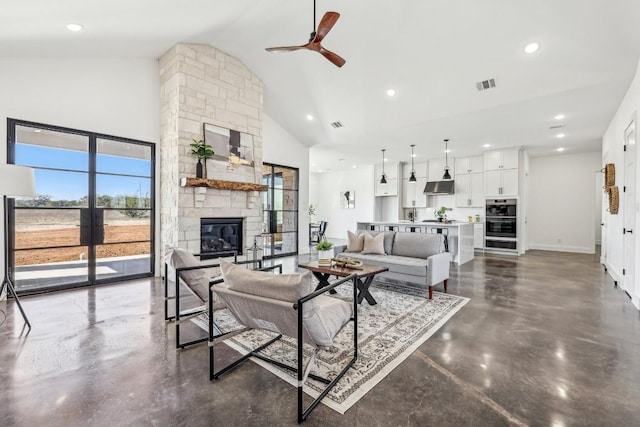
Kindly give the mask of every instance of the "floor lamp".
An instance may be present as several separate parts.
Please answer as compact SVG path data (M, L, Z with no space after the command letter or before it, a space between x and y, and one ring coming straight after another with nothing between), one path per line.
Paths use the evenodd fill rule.
M34 169L27 167L8 164L0 164L0 193L3 197L4 219L4 277L0 291L0 295L2 295L6 285L9 294L13 297L22 315L27 326L31 329L30 323L24 311L17 295L9 273L10 256L9 255L9 224L8 201L8 197L28 196L35 197L35 184Z

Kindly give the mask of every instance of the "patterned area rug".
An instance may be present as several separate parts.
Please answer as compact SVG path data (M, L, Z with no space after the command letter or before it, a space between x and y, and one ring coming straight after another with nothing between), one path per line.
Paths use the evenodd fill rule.
M377 302L373 307L365 302L359 307L359 355L354 365L324 399L323 403L342 414L370 390L432 335L450 318L468 302L469 298L435 292L432 300L427 300L427 290L385 282L375 281L370 290ZM353 325L350 321L336 337L335 346L319 352L317 365L311 371L318 375L332 380L352 356L353 334ZM250 330L238 334L223 341L243 355L277 335L268 331ZM284 337L263 351L264 355L296 367L296 343L294 339ZM226 331L238 329L239 325L227 310L217 310L214 316L219 329ZM296 382L295 373L280 369L267 362L254 358L250 359L295 386ZM324 384L309 379L305 384L305 392L315 398L324 388ZM352 288L342 285L337 288L338 294L333 296L350 301L352 297ZM305 362L314 349L305 347Z

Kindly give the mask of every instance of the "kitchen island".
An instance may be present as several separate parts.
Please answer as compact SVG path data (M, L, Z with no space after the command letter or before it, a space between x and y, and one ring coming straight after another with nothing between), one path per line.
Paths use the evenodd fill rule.
M437 233L439 229L443 234L447 234L448 244L448 249L452 256L452 262L456 263L460 265L466 263L474 258L474 227L472 222L456 222L446 223L434 221L420 222L401 221L397 222L357 222L357 230L386 231L407 232L430 233Z

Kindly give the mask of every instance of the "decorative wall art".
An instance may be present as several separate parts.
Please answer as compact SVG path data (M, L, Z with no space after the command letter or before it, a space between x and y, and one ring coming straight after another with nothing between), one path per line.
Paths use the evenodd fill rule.
M355 207L355 191L353 190L348 190L340 193L341 205L342 208L350 209L354 209Z
M231 165L242 165L254 167L254 155L253 136L249 134L236 131L205 123L204 128L205 143L211 145L215 153L211 160L223 161L227 162Z

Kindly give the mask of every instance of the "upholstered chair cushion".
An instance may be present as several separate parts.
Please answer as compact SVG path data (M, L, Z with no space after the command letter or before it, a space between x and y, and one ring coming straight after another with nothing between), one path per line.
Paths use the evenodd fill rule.
M383 233L377 234L375 237L368 233L364 233L364 246L362 252L364 254L374 254L385 255L384 242L384 237L385 237Z
M362 252L364 245L364 234L357 235L351 231L347 231L348 239L348 243L345 252L349 252L353 253L358 252Z
M275 274L267 272L247 270L221 259L220 263L225 285L228 291L219 291L221 297L227 304L238 320L246 326L263 328L295 337L296 313L292 303L313 292L315 287L310 270L300 274ZM308 335L316 345L331 346L335 335L350 319L352 315L351 304L336 298L320 295L304 304L303 325ZM282 306L282 302L287 302L291 305ZM243 298L241 294L250 294Z
M281 300L293 303L298 301L302 297L312 293L315 289L312 273L308 270L303 273L285 274L280 274L276 275L271 272L249 270L240 266L224 260L220 260L221 271L225 286L230 289L241 292L268 298Z
M195 293L202 301L207 301L208 295L208 286L212 274L211 269L203 269L198 269L183 271L180 274L181 280L185 286ZM186 267L193 267L201 265L197 258L186 250L179 248L173 248L169 256L169 264L173 270ZM170 275L169 279L173 281L174 275Z

